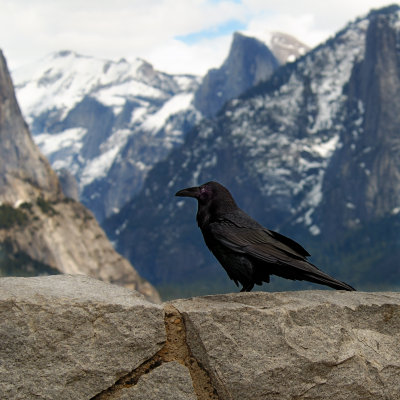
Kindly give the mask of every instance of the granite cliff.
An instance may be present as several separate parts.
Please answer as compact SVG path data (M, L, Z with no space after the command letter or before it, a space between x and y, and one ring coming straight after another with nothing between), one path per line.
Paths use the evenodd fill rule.
M7 202L14 203L18 201L25 201L40 195L51 200L57 200L62 197L61 190L57 177L51 168L45 157L40 154L30 135L28 127L23 118L15 96L14 89L10 75L8 71L4 55L0 52L0 135L1 140L0 153L1 160L0 167L0 198L2 202Z
M139 291L154 301L159 301L158 293L148 282L141 278L128 261L116 252L91 213L80 203L64 196L57 176L32 140L29 130L23 119L15 96L13 87L4 56L0 52L0 243L0 275L29 275L63 273L89 275L105 281L117 283Z
M65 169L75 176L78 183L80 200L93 212L100 223L107 217L117 212L142 189L144 180L154 164L166 158L171 150L181 145L186 135L200 120L204 115L216 115L224 103L269 76L278 64L275 54L281 64L293 60L307 50L306 46L288 35L274 32L259 40L238 33L234 35L229 54L223 64L219 68L211 70L204 78L188 75L170 75L154 69L152 65L142 59L112 61L79 55L72 51L60 51L12 72L18 97L24 116L30 127L34 139L55 170Z
M220 68L209 70L195 94L194 99L194 104L197 109L201 111L204 116L210 117L215 116L224 104L228 101L238 96L248 89L263 81L268 79L279 65L279 61L265 44L254 38L248 37L239 33L235 33L233 39L230 51L228 56Z

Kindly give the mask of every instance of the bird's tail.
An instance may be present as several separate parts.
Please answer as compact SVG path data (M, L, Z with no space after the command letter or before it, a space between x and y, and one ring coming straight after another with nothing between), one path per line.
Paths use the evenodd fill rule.
M304 279L311 282L325 285L338 290L356 291L356 289L349 285L344 282L337 280L334 278L317 269L316 271L309 272L304 273Z
M355 291L357 290L344 282L338 280L323 272L317 267L311 263L305 260L294 260L290 263L286 263L286 268L275 268L270 271L273 274L280 276L284 278L295 280L303 280L319 284L325 285L338 290Z

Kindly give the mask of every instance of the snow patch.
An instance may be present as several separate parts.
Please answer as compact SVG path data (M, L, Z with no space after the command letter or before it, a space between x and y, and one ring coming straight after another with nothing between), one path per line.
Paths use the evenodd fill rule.
M127 129L116 130L100 147L101 154L97 157L87 162L87 163L81 174L80 184L81 188L91 183L95 180L106 176L113 163L122 149L125 145L131 133L131 131Z
M339 141L339 135L335 135L325 142L317 143L312 146L312 150L318 153L321 157L326 158L330 157L336 148Z
M92 95L101 103L107 106L114 107L114 108L121 107L125 104L126 100L133 99L136 95L150 99L166 98L165 93L158 89L133 79L130 79L129 81L100 89Z
M87 132L87 130L83 128L72 128L64 131L60 133L56 134L45 133L37 135L36 134L34 138L36 143L44 154L44 155L48 156L53 153L63 148L72 148L74 151L78 152L82 146L82 140Z
M154 132L158 131L163 127L170 116L186 109L188 109L193 99L193 93L182 93L174 96L170 99L155 113L149 116L144 122L142 126L145 130Z
M80 184L81 187L87 186L95 180L106 176L108 171L112 165L113 162L117 154L119 149L116 147L110 149L102 154L98 157L88 162L83 170L81 177Z

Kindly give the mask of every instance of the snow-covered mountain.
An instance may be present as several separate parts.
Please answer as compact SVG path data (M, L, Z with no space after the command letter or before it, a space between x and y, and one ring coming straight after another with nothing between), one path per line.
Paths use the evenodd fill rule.
M56 170L66 169L77 178L83 202L88 205L100 220L129 200L140 188L148 170L158 161L164 158L174 146L181 143L186 132L201 117L191 104L194 92L199 84L199 78L187 75L172 76L154 70L150 64L140 59L130 62L123 60L116 62L82 56L70 51L62 51L50 55L36 63L14 71L13 76L19 101L25 117L32 130L35 141Z
M303 55L309 50L308 46L299 41L290 35L278 32L266 32L261 35L255 36L249 36L238 32L234 34L229 54L227 58L219 68L209 70L203 79L195 94L194 103L195 107L208 117L214 117L227 101L239 96L247 90L261 82L267 80L277 68L280 65L295 61L299 57Z
M235 32L230 51L228 56L220 68L209 70L203 79L201 84L195 94L194 100L194 104L205 116L210 117L215 116L226 102L238 96L248 89L262 81L268 79L279 65L279 61L265 44L257 39L243 35Z
M300 57L307 53L311 48L307 45L291 35L283 32L273 31L266 31L262 33L254 33L254 35L248 33L249 36L253 36L264 43L271 51L278 60L280 64L284 64L288 62L293 62Z
M195 222L195 204L189 200L174 199L174 193L182 188L216 180L228 187L241 207L267 227L292 235L304 244L309 243L328 264L323 266L328 272L334 264L338 269L334 275L346 281L357 271L356 283L375 278L373 262L378 262L382 271L379 282L400 281L399 270L393 264L393 254L400 254L398 243L400 199L399 129L400 79L400 7L393 6L375 11L351 23L334 37L295 62L279 68L270 79L226 104L214 120L205 121L187 136L184 144L150 172L140 195L107 222L106 227L116 242L119 250L137 265L146 276L158 285L187 282L212 285L222 271L205 247ZM344 262L345 256L351 258L351 266ZM335 248L342 248L343 254L334 253Z
M72 274L82 274L135 289L154 301L159 301L159 295L151 285L140 277L129 262L116 252L93 216L81 203L67 198L63 195L57 176L46 159L35 145L19 108L5 58L0 49L0 229L0 276L30 276L59 273Z
M215 115L223 104L271 75L279 63L263 41L235 33L228 57L220 68L211 70L203 79L188 75L173 76L154 70L150 64L140 59L130 62L123 59L118 62L97 59L80 55L70 51L63 51L52 54L37 62L14 71L13 76L19 101L25 117L31 129L35 141L51 163L68 184L64 191L75 196L76 190L71 179L71 173L78 182L80 200L92 210L100 221L116 212L141 190L145 178L152 167L167 156L173 148L182 144L185 136L204 115ZM280 57L285 58L298 56L307 47L294 39L283 34L273 33L261 38L268 41Z

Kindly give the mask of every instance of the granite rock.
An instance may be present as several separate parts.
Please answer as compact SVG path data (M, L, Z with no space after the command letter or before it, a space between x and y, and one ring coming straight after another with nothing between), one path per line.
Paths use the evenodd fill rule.
M163 364L147 374L142 376L138 382L137 385L121 390L120 400L196 400L197 397L194 391L189 371L186 367L175 361Z
M111 386L119 378L137 367L160 349L165 341L165 333L162 307L146 301L139 293L114 285L110 285L85 276L63 276L24 278L0 278L0 341L2 345L0 351L0 399L88 399Z
M337 399L397 399L400 392L400 317L400 295L396 293L363 293L359 292L345 293L336 291L305 291L301 292L263 293L249 293L213 296L177 301L173 304L183 315L187 331L187 342L194 356L209 373L214 386L222 399Z
M397 400L400 391L400 294L393 292L370 293L364 292L315 291L266 293L262 292L228 294L184 299L158 305L148 302L138 293L83 276L60 276L21 278L0 278L0 399L81 399L104 400L180 399L215 400L256 399L303 400L308 399Z

